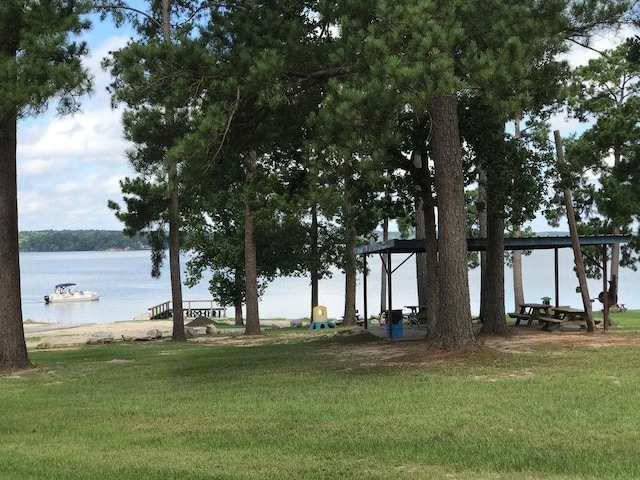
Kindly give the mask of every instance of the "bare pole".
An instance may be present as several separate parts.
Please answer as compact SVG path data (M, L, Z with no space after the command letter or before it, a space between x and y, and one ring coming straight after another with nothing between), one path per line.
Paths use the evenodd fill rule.
M589 295L581 249L580 247L574 210L573 207L571 190L568 186L564 188L564 196L571 239L572 246L574 253L574 261L578 278L584 309L587 314L586 322L588 332L595 332L590 296ZM565 163L562 145L562 141L559 131L555 129L554 134L557 155L559 164Z
M609 322L609 313L610 295L607 283L607 251L608 249L606 244L602 244L603 266L603 290L604 294L603 311L603 327L605 333Z

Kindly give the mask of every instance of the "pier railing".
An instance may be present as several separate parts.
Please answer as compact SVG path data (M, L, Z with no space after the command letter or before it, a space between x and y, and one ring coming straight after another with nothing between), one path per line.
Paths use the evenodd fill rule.
M226 317L226 308L216 306L213 300L185 300L183 303L183 314L187 317L191 317L202 316L210 318L217 317ZM171 318L172 314L172 301L168 301L149 308L149 318L152 319Z

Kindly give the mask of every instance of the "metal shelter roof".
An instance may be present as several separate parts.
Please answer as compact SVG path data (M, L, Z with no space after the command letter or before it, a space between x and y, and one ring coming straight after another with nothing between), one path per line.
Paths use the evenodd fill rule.
M528 250L562 248L570 248L572 245L570 236L542 236L536 237L505 238L505 250ZM414 253L425 252L425 240L405 240L395 239L387 241L356 247L353 251L358 255L380 253ZM592 235L588 236L579 236L580 246L606 245L626 243L631 240L631 235ZM487 240L482 238L467 238L468 251L486 251Z
M405 240L396 239L387 241L365 245L354 248L354 254L363 255L365 262L368 255L372 254L387 255L387 265L386 269L388 286L388 308L392 309L391 277L394 270L391 265L391 255L397 253L412 254L426 252L425 240ZM504 238L504 250L524 250L555 249L555 291L556 307L559 303L558 268L558 248L572 248L572 240L570 236L551 236L508 238ZM631 240L631 235L592 235L578 237L580 246L600 246L604 247L609 245L626 243ZM487 239L479 238L467 238L468 251L485 251L487 247ZM364 312L365 328L367 328L367 281L365 272L364 279ZM606 287L607 280L606 275L606 257L603 257L603 283ZM392 328L388 333L392 337Z

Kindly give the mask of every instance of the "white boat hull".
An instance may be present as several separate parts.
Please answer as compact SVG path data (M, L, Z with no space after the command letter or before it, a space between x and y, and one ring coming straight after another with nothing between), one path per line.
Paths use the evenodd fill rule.
M99 296L97 292L91 291L77 291L72 293L55 293L45 296L45 303L67 303L74 302L95 301L99 300Z

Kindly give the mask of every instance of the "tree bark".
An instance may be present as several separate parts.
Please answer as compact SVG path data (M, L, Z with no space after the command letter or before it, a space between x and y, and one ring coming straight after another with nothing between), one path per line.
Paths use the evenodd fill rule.
M522 252L519 250L514 250L512 253L513 280L514 298L514 311L519 311L520 305L524 303L524 295L522 275ZM517 116L514 124L515 126L514 137L519 140L521 138L520 117ZM513 237L518 238L521 236L521 225L513 225Z
M519 311L520 305L524 303L524 293L522 275L522 252L519 250L514 250L512 254L513 282L514 296L514 311ZM513 235L515 238L519 238L521 234L520 226L514 226Z
M586 276L579 241L576 222L572 200L571 190L568 187L564 189L564 197L572 244L574 255L574 262L579 282L584 311L587 312L587 331L591 333L595 332L595 325L593 319L591 303L586 280ZM554 130L555 145L559 163L564 163L564 156L560 134L558 130Z
M428 274L426 253L418 252L416 256L417 293L418 301L418 306L423 305L427 305L428 299ZM424 209L424 201L420 195L419 197L415 199L415 212L414 212L416 227L416 233L415 238L424 241L426 238L426 227Z
M244 296L244 289L242 283L243 276L242 275L244 264L242 260L243 255L241 252L236 259L235 275L234 284L235 289L234 294L234 324L237 326L244 326L244 321L242 308Z
M170 200L169 213L169 253L170 281L172 296L172 315L173 321L172 340L185 341L186 337L184 326L184 319L180 259L180 204L178 186L178 168L177 161L173 158L167 156L166 160L168 173L168 184ZM162 0L162 25L163 41L168 45L170 41L171 26L170 22L171 8L171 0ZM171 123L171 114L167 113L167 121Z
M615 244L611 245L611 260L609 279L615 279L616 283L616 291L612 293L617 295L617 281L619 278L620 256L620 244ZM620 164L621 156L621 148L618 147L614 149L614 167L616 167ZM618 236L621 232L621 228L619 224L616 220L612 220L612 229L611 233ZM610 319L605 319L606 322L610 323Z
M18 234L17 175L16 153L17 149L17 108L10 107L0 112L0 286L0 372L30 367L24 335L21 301L20 270ZM15 11L15 22L5 18L5 23L0 31L0 57L6 59L16 58L19 42L19 12Z
M416 268L418 307L418 312L420 312L420 306L426 306L428 301L428 278L427 257L426 253L417 252L416 257ZM415 209L414 213L416 228L415 238L426 242L426 225L424 201L422 193L422 187L417 187L415 202ZM424 162L422 156L417 150L412 153L412 161L415 168L420 172L423 168L423 163L426 163L426 158Z
M0 117L0 173L0 231L0 298L0 371L5 371L30 367L24 335L21 301L18 230L17 185L16 150L17 115L4 112Z
M259 320L258 291L257 281L258 277L257 270L257 252L253 206L255 199L254 189L255 175L257 164L257 152L254 149L247 154L245 163L246 167L245 210L245 264L246 284L245 288L246 302L246 320L245 335L257 335L261 333Z
M311 306L309 318L313 319L313 308L319 305L319 264L318 266L319 258L318 231L318 218L317 205L314 203L311 210L311 222L310 241L311 245L310 249L311 257L310 281L311 285Z
M432 179L428 163L428 155L424 152L414 152L413 159L414 166L417 170L418 196L416 203L416 238L425 240L425 253L418 253L417 264L418 299L418 320L426 323L427 330L426 337L429 338L432 333L437 318L438 302L438 285L437 270L438 266L435 209L435 203L432 191Z
M492 201L492 190L500 187L499 183L489 179L487 193L488 206L487 213L487 243L486 260L483 272L484 281L482 301L483 322L482 333L504 334L507 330L505 314L504 285L504 219L501 211L496 211L496 202Z
M433 179L427 162L425 161L423 167L425 179L425 183L422 188L423 210L425 221L425 251L427 274L426 311L427 333L427 338L432 337L435 331L438 318L439 304L438 246L436 220L435 210L437 205L432 192ZM425 159L428 157L424 155Z
M356 305L356 276L357 272L356 263L356 257L354 251L356 244L355 217L354 219L355 211L351 195L352 184L351 173L347 173L345 180L345 189L343 203L344 212L345 232L345 305L343 326L352 326L356 325L356 319L355 315Z
M480 238L487 238L488 221L487 208L487 176L484 169L480 167L478 190L478 217ZM481 297L479 316L480 321L484 322L485 316L484 307L485 303L483 299L488 297L487 284L488 284L487 261L487 252L480 252L480 267L481 271L480 280L480 299Z
M470 298L468 281L464 189L463 173L457 111L457 98L454 94L433 97L430 108L432 120L432 149L436 172L436 186L438 198L438 226L439 238L438 242L439 260L439 313L435 331L436 340L432 345L447 348L457 348L472 344L475 340L472 328L470 306Z
M169 183L171 191L169 234L169 247L170 279L172 295L172 307L173 327L172 340L182 341L186 340L184 325L182 288L180 265L180 213L179 196L177 186L177 166L175 162L171 162L169 174Z

